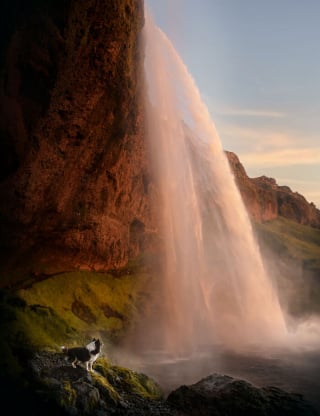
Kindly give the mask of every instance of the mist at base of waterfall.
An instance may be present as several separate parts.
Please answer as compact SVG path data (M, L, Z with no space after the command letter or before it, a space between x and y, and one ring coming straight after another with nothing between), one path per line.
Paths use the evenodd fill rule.
M320 351L313 346L308 349L299 349L275 348L269 351L260 346L248 348L244 351L229 350L217 345L203 346L193 355L177 358L162 350L146 351L134 360L130 361L130 365L138 371L142 372L153 378L161 387L166 395L182 385L189 385L197 382L208 375L216 373L228 375L240 379L244 379L258 387L269 386L274 386L289 392L301 394L314 405L320 413L320 398L319 394L320 384Z

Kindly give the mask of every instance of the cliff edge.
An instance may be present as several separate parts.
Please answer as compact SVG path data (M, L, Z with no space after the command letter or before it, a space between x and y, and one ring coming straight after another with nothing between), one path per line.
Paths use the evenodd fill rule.
M308 225L316 228L320 228L320 210L311 202L310 204L301 194L294 192L287 186L279 186L275 179L264 176L253 178L249 178L245 170L238 157L235 153L227 151L226 154L237 184L242 196L245 205L251 218L259 222L269 221L280 217L284 217L304 225Z

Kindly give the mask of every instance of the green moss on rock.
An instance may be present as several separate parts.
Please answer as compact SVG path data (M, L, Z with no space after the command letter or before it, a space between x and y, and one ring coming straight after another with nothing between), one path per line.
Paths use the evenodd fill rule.
M159 400L163 398L163 394L158 384L146 375L126 368L110 364L106 359L99 359L95 367L96 369L111 385L115 385L121 391L127 393L125 394L137 395L145 399Z
M151 276L147 269L139 259L129 263L125 269L104 273L85 271L66 272L35 283L29 287L12 292L3 292L0 298L2 340L0 346L2 352L5 359L0 361L0 366L4 374L10 373L13 377L23 376L21 366L24 359L35 351L61 351L61 345L71 346L85 345L91 337L96 336L102 338L107 351L109 343L113 343L123 336L126 332L139 318Z
M117 403L121 400L121 396L120 395L116 390L109 382L107 378L106 378L102 375L98 373L94 373L92 376L94 387L95 385L104 397L108 397L108 402L109 400L115 403Z
M133 272L120 277L105 273L100 273L88 271L75 271L60 274L34 284L30 288L18 290L17 294L27 303L29 313L19 318L26 325L30 328L31 322L35 326L41 326L41 322L46 323L44 330L48 332L46 327L48 322L52 322L52 327L48 327L53 336L54 326L58 327L56 340L60 344L67 331L62 326L64 324L82 334L104 332L111 340L122 336L130 324L137 316L137 311L140 295L150 277L146 272ZM56 346L57 342L52 343L48 339L48 345Z
M77 395L76 391L73 389L69 381L63 381L62 386L62 390L60 396L60 404L62 408L69 409L75 407Z
M151 408L144 413L137 413L133 410L149 407L159 407L163 404L161 391L155 382L143 374L137 373L129 369L112 365L107 359L99 358L94 372L88 373L82 365L75 368L65 362L63 353L43 352L36 353L29 361L30 370L28 376L33 385L39 393L39 400L50 408L57 407L57 414L72 414L91 415L100 412L122 415L131 414L153 414ZM131 413L127 413L129 408Z

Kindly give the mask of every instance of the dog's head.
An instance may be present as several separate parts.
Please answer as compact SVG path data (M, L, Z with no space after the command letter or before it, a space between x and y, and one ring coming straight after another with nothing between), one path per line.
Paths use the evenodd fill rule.
M96 339L95 342L96 349L99 353L100 352L103 344L102 343L100 339Z
M97 351L100 352L103 344L102 343L100 339L93 338L91 342L90 343L86 345L86 347L89 351L89 352L93 351Z

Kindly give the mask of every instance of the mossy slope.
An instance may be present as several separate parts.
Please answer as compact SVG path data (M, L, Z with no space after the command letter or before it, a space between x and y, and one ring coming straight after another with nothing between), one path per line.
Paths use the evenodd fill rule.
M102 273L83 271L66 272L35 283L31 287L20 289L14 292L3 292L0 300L1 312L1 318L0 323L2 336L0 348L4 353L4 359L0 361L0 366L4 373L17 376L22 374L24 357L41 350L60 351L62 345L85 345L91 337L96 336L102 338L105 345L116 342L121 339L128 329L137 320L147 298L148 286L151 276L147 267L138 260L131 263L124 269L112 273Z
M26 398L23 405L32 408L35 402L39 402L36 407L49 405L51 414L89 414L111 408L116 409L114 414L127 414L127 409L156 406L162 395L160 388L147 376L128 369L111 364L106 357L110 346L118 341L141 314L148 292L148 285L152 277L144 260L140 259L128 264L125 269L104 273L77 271L62 273L12 292L1 291L0 304L1 315L0 326L2 337L0 341L0 381L8 385L8 400L12 400L13 395L22 395ZM103 339L104 345L102 355L95 364L95 373L88 375L83 368L75 369L65 361L60 346L85 345L92 336L97 336Z
M122 335L124 330L136 315L137 307L143 286L148 279L147 275L136 276L135 274L126 275L119 278L108 274L92 272L77 271L61 274L35 284L31 288L19 290L17 293L27 304L31 308L32 312L36 311L38 315L45 310L51 311L58 317L64 320L68 326L83 334L102 331L112 338L116 338ZM52 339L54 347L57 340Z
M21 403L18 401L15 405L14 409L25 414L70 415L91 415L95 414L114 415L147 415L154 414L153 409L163 405L163 397L162 392L158 385L146 375L125 368L114 366L106 358L99 358L95 364L95 372L89 373L81 366L74 368L66 362L63 354L43 351L34 354L29 360L29 370L25 380L29 383L23 391L35 394L35 400ZM43 409L44 413L39 413L39 409Z
M280 296L284 305L292 315L299 316L313 314L320 314L320 230L309 226L299 224L294 221L279 217L278 219L260 224L255 224L255 228L263 251L265 255L267 265L271 272L271 275L276 278L279 289Z
M262 241L279 254L297 259L314 266L320 270L320 230L312 227L299 224L295 221L289 220L283 217L279 217L278 219L260 224L256 223L256 228Z

